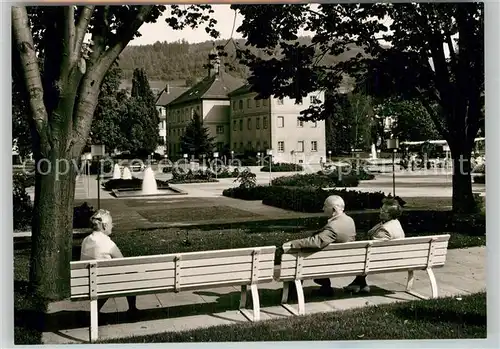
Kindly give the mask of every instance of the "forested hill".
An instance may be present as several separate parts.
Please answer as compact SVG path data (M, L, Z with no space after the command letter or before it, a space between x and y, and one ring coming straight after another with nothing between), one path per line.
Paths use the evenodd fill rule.
M164 81L183 80L189 80L205 77L208 71L204 67L208 62L208 56L214 45L214 41L209 41L191 44L186 41L180 41L171 43L163 42L157 42L151 45L137 46L128 46L120 56L119 61L120 68L123 70L123 79L131 79L134 68L144 68L150 80L160 80ZM234 66L236 70L229 72L233 75L239 77L246 77L247 68L239 63L235 56L235 45L231 42L226 45L226 51L229 55L223 59ZM216 41L215 45L224 45L228 41ZM244 46L244 40L235 40L239 45Z
M206 76L207 70L203 66L208 63L208 56L214 45L214 41L209 41L191 44L185 41L181 41L172 43L162 42L157 42L151 45L137 46L128 46L120 56L119 64L123 72L123 79L131 79L134 68L144 68L149 79L152 80L171 81L176 80L187 80L190 86L192 81ZM237 77L246 78L248 73L247 67L240 64L236 58L236 53L235 44L226 40L215 41L215 46L227 44L225 49L229 55L222 60L229 63L234 67L234 71L227 71L231 74ZM340 57L325 56L322 63L329 63L339 59ZM301 44L307 44L311 42L311 37L302 37L298 39ZM241 47L245 47L245 39L233 40ZM355 49L346 54L349 56L354 55L361 50ZM257 53L255 48L254 53Z

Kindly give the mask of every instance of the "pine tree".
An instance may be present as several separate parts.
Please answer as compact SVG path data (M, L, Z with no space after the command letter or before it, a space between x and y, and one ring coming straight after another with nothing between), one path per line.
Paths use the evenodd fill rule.
M204 127L202 119L198 113L194 112L192 120L186 128L185 134L181 137L181 152L192 155L196 158L200 157L204 154L208 154L212 152L214 147L214 137L210 136L208 128Z

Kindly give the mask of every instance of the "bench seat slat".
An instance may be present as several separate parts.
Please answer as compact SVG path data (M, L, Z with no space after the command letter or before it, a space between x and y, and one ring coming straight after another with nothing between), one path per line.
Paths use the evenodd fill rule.
M405 267L405 266L409 267L413 266L418 267L423 267L427 266L427 262L428 258L426 257L420 257L416 258L412 258L396 260L386 260L371 262L370 260L370 270L385 269L389 269L392 267ZM434 256L430 265L432 268L432 266L445 263L446 255L441 255L439 256Z
M251 262L247 263L242 263L227 265L187 268L184 267L184 263L181 264L181 274L182 276L181 281L184 276L192 276L225 273L245 271L252 271L252 266ZM274 268L274 261L267 261L259 263L259 270L268 269Z
M370 262L381 261L385 260L390 261L394 260L412 258L423 257L427 257L429 252L428 248L425 250L409 251L389 253L380 253L374 254L373 252L370 256ZM441 256L447 254L447 249L443 248L434 250L434 256Z
M305 251L302 252L303 260L304 262L308 260L328 258L342 257L346 256L365 255L367 250L364 248L355 248L357 249L350 250L346 249L342 250L330 250L326 251L324 250L307 252ZM281 262L291 261L295 261L297 257L297 252L289 252L291 253L286 253L282 255Z
M345 264L359 262L365 262L365 254L360 255L350 256L338 257L319 259L304 259L302 264L302 268L305 268L317 266L328 265ZM296 258L293 260L288 260L281 263L281 269L288 269L290 268L295 269L296 265Z
M252 255L239 256L227 257L213 258L209 258L197 260L185 260L183 254L182 261L182 268L189 268L210 266L214 266L231 264L238 263L252 263ZM259 258L260 261L274 261L274 252L270 253L261 254Z
M371 250L371 254L380 254L400 252L409 251L416 251L427 250L428 252L429 247L429 243L421 243L417 244L402 245L390 246L372 246ZM434 244L435 249L447 249L448 241L439 241Z

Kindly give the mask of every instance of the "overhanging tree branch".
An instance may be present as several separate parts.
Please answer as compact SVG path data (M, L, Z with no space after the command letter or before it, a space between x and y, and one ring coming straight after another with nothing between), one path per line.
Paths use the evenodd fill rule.
M78 56L81 51L84 38L92 15L94 11L95 6L84 6L80 15L78 19L78 22L76 26L76 34L74 42L74 51Z
M32 35L29 24L26 7L22 6L14 6L12 9L12 29L16 47L14 49L18 50L23 67L25 85L28 96L30 107L32 111L32 117L37 131L40 136L44 133L48 121L48 117L43 98L44 92Z

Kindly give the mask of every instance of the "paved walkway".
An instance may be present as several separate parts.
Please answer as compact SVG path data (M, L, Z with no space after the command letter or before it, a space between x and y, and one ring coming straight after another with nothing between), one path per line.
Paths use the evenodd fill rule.
M110 299L103 308L100 317L99 335L101 340L186 330L228 324L235 324L249 322L237 311L239 302L239 289L232 287L226 287L202 291L158 294L137 297L137 305L140 310L139 317L135 322L129 322L124 315L128 305L125 298ZM406 273L395 273L374 275L367 278L372 286L372 294L360 296L349 295L338 289L334 297L329 299L319 299L310 294L314 287L311 281L305 281L306 313L331 312L359 307L411 300L416 298L405 293ZM449 250L446 264L443 268L435 270L441 296L457 296L457 302L460 296L486 290L486 247L477 247L462 250ZM46 322L47 330L43 334L43 344L84 343L88 341L89 309L89 302L76 302L64 301L52 304L49 308L49 316ZM261 301L261 319L266 320L292 316L279 305L281 284L275 282L259 286ZM425 272L417 272L413 290L427 296L430 296L430 287ZM339 288L349 283L352 278L338 278L332 280L334 288Z

